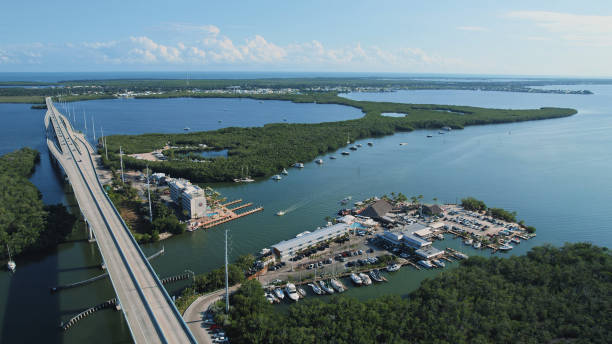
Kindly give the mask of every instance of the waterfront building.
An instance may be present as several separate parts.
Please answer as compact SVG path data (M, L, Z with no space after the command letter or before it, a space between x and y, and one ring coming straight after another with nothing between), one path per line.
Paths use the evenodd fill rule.
M387 213L391 212L393 206L387 201L383 199L380 199L369 206L362 211L359 215L367 217L374 219L383 219Z
M298 237L280 242L272 246L273 253L283 261L284 261L296 255L298 252L326 241L340 237L348 233L349 229L348 225L344 223L338 223L338 224L330 226L302 235Z
M183 210L187 211L187 215L192 219L202 217L206 215L206 209L207 205L204 190L184 179L178 179L166 178L166 181L169 187L171 198L176 204L181 206Z
M429 246L415 250L415 254L418 256L425 259L432 259L443 255L445 252L444 250L440 250L432 246Z

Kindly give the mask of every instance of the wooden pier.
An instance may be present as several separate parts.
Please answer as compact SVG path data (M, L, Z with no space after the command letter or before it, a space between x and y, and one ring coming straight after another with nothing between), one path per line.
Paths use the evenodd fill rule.
M233 212L237 210L252 206L254 204L252 203L248 203L241 205L234 208L228 208L228 210Z
M220 205L222 207L228 207L228 206L242 202L242 199L236 199L238 200L231 201L227 203Z

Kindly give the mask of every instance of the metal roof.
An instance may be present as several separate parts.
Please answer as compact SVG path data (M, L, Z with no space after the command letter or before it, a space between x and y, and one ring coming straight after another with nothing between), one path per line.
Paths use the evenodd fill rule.
M295 250L306 248L317 243L336 236L342 234L348 230L349 226L344 223L338 223L338 224L323 228L301 236L280 242L271 247L280 252L285 252L292 249Z

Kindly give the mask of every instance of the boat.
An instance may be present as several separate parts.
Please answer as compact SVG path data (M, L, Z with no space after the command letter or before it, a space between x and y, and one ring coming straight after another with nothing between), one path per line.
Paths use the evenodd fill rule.
M254 182L254 178L253 180L248 174L248 168L247 166L247 171L246 175L242 175L244 176L240 178L236 178L235 177L234 182L239 183L247 183ZM243 171L241 168L241 175Z
M510 245L506 243L506 244L503 245L499 247L499 250L504 251L508 251L514 248Z
M373 269L375 270L371 270L369 274L372 279L377 282L382 282L383 280L378 269Z
M480 249L482 245L481 246L481 242L477 241L473 243L473 248L478 249Z
M14 260L12 258L8 244L7 245L7 252L8 250L9 259L7 263L7 267L9 270L10 271L14 273L16 269L16 264Z
M442 240L444 240L444 235L440 233L436 235L437 239Z
M438 134L440 135L444 135L445 133L446 132L439 131Z
M277 300L274 295L271 294L271 293L267 293L265 294L266 298L270 304L272 304L276 302Z
M274 293L277 298L281 300L284 299L284 295L283 291L279 288L275 288L277 289L274 289Z
M293 166L293 167L300 168L304 168L304 164L299 162L296 162Z
M301 287L297 287L297 291L299 295L303 298L307 295L305 290Z
M333 160L334 159L338 159L334 156L330 156L329 158Z
M295 285L291 283L287 283L286 288L285 286L285 291L290 299L293 301L297 302L299 299L300 298Z
M402 142L398 144L401 146L408 145L408 143L406 142Z
M362 144L358 144L356 145L358 148L362 147Z
M269 248L265 248L261 250L260 253L261 256L265 256L269 254L270 252L271 254L271 250Z
M373 146L373 142L368 142L368 144L367 142L368 146Z
M357 285L361 285L363 281L362 280L357 274L353 273L351 273L350 277L354 284L355 283Z
M320 288L316 283L309 283L308 285L310 286L315 294L321 295L323 292Z
M342 151L341 154L342 155L349 155L350 153L346 151Z
M432 263L428 260L419 260L418 263L419 264L422 266L426 267L427 268L433 268L433 267Z
M329 286L322 280L318 282L320 283L321 288L322 290L329 294L333 294L334 293L334 289Z
M309 231L306 231L302 232L296 235L296 238L298 238L310 233L312 232Z
M358 149L356 148L358 147L352 146L348 148L351 150L355 151Z
M359 277L361 278L363 285L371 285L372 283L372 281L369 276L363 273L359 273Z
M432 259L433 264L434 264L439 267L443 268L445 267L445 263L443 261L436 259Z
M348 196L346 197L339 202L342 204L346 204L353 198L350 196Z
M518 244L520 244L521 241L520 240L518 237L513 237L511 240L511 242Z
M401 265L399 264L393 264L388 266L387 265L386 270L389 272L393 272L398 271L401 267Z
M191 129L188 127L184 127L184 131L188 131Z
M282 210L279 211L275 214L278 216L282 216L286 214L286 212Z
M347 132L347 140L346 144L350 144L351 143L349 138L349 134Z
M288 172L284 167L281 173L284 175L288 175Z
M473 243L473 239L469 238L465 240L464 239L464 244L468 245L472 245Z
M456 251L455 254L456 257L460 259L468 259L469 257L469 256L463 253Z
M330 281L330 285L338 292L341 293L345 291L345 289L343 285L339 281L335 279L331 279Z
M431 138L434 136L432 135L427 135L427 138Z
M322 159L318 159L314 161L318 164L323 164L323 160Z
M281 176L277 174L278 175L275 175L271 178L274 180L278 181L282 179L282 178Z

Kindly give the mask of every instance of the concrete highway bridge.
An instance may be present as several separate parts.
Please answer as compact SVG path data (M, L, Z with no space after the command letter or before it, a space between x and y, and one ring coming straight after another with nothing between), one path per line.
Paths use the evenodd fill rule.
M48 149L56 162L61 166L74 191L79 206L98 245L117 297L118 303L125 317L135 343L197 343L161 282L100 183L95 168L96 163L92 157L95 152L92 146L88 143L83 134L75 131L66 117L61 114L55 107L50 97L46 98L47 112L44 119L47 136Z

